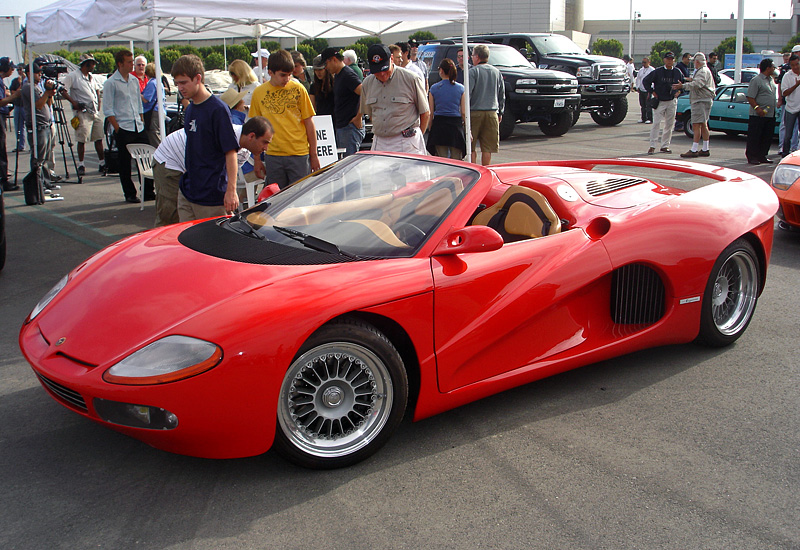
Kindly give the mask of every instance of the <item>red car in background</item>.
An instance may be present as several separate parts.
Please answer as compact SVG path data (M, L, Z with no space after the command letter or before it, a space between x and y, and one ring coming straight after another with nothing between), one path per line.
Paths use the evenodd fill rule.
M20 344L38 379L56 401L85 417L167 451L209 458L250 457L274 447L286 458L309 468L350 466L375 452L389 437L412 402L415 421L501 391L577 367L646 348L696 340L712 346L729 345L745 332L764 284L771 251L776 198L766 183L754 176L722 168L689 163L624 159L522 163L484 167L432 157L364 152L349 157L234 216L162 227L123 239L90 258L64 277L35 307L21 329ZM626 167L679 171L714 182L689 193L644 178L616 173Z
M800 229L800 183L797 183L800 178L800 150L784 157L774 171L771 180L771 184L778 198L780 205L777 215L779 219L778 226L783 229Z

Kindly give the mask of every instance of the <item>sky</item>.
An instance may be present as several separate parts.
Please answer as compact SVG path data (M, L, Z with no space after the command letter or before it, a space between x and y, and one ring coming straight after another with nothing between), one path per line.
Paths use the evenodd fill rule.
M633 10L642 13L642 19L690 19L699 18L701 11L705 11L710 19L729 19L731 12L737 12L738 0L672 0L661 2L654 2L650 0L633 0ZM628 20L630 12L630 0L584 0L585 19ZM778 19L787 19L790 14L790 0L746 0L745 5L745 17L751 19L765 19L769 17L770 12L775 12ZM0 16L20 16L24 23L24 13L52 4L54 0L0 0ZM140 0L129 0L135 7Z

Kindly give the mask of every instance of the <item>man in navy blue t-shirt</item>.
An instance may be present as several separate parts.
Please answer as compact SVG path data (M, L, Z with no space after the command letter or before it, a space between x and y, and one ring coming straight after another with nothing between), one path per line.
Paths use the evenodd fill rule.
M333 115L337 146L345 148L345 157L354 154L358 151L365 136L361 111L360 107L362 83L355 71L346 65L343 60L343 56L338 49L330 47L322 51L321 58L327 71L334 75L333 93L334 97L334 111Z
M203 83L204 67L200 59L193 55L184 55L172 67L172 76L181 94L192 102L187 108L185 115L186 148L185 161L186 171L181 178L178 199L178 213L180 222L222 216L236 211L240 202L236 191L238 142L233 130L229 108L206 89Z

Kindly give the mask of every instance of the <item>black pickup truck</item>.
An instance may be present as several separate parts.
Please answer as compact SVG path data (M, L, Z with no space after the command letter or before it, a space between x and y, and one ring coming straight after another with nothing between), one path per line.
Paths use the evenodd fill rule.
M573 126L574 113L578 112L581 97L578 91L578 81L570 74L550 69L537 69L517 51L507 46L486 43L490 50L489 62L500 70L504 81L506 98L504 115L500 124L500 139L505 139L511 136L517 122L538 122L543 134L550 136L559 136L564 134ZM463 46L454 40L449 40L420 46L418 50L418 58L425 62L428 68L428 78L431 85L439 81L438 66L445 57L452 59L457 66L457 53ZM469 44L470 49L476 44Z
M603 126L613 126L623 121L628 111L627 95L632 89L625 70L624 62L618 58L588 54L567 37L558 34L540 33L494 33L469 36L468 40L479 42L488 42L507 45L521 52L540 68L566 72L577 77L580 85L581 101L580 111L588 111L596 123ZM573 122L577 121L577 112Z

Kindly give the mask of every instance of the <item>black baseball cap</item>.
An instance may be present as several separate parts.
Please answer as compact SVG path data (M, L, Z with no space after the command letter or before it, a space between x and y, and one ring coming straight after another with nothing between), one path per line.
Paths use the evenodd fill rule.
M371 74L373 74L389 70L391 55L387 46L383 44L374 44L369 47L367 54L367 58Z
M14 63L10 61L9 57L1 57L0 60L0 72L5 72L16 67Z
M329 47L325 48L321 54L321 61L323 64L329 59L335 57L340 60L343 60L343 56L341 53L339 48Z
M664 59L671 58L669 59L674 59L675 57L674 53L670 51L669 51L665 53L663 57Z

